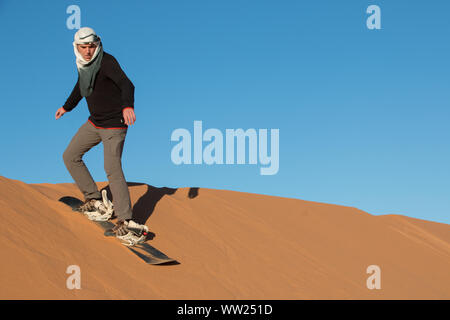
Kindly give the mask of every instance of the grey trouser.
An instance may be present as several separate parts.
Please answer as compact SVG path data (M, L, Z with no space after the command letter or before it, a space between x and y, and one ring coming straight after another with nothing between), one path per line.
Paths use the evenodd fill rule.
M130 197L128 187L122 170L121 159L122 153L127 132L127 128L121 129L101 129L97 128L88 121L80 127L63 154L64 163L79 189L83 193L85 200L94 199L101 199L101 195L90 173L82 159L82 156L93 147L103 141L104 151L104 168L108 179L114 207L114 211L119 220L128 219L132 219L132 213Z

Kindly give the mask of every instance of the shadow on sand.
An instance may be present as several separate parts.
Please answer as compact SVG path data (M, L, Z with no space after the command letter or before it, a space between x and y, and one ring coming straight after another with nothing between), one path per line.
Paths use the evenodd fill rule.
M147 187L147 192L139 198L132 208L133 214L133 220L144 225L150 217L154 212L156 205L164 196L168 195L172 195L179 189L175 188L171 188L163 187L159 188L143 183L128 182L127 184L130 189L130 187L146 185ZM188 198L192 199L198 196L199 192L199 187L190 187L188 194ZM107 190L108 198L113 200L109 185L102 189ZM153 235L150 239L154 238L154 233Z

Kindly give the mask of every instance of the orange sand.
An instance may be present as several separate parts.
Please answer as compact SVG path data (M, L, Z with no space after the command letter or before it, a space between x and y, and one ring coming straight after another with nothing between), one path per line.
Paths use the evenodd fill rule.
M149 243L178 261L180 265L164 266L148 266L113 238L105 238L100 228L81 215L75 213L57 200L64 196L82 197L75 184L28 184L0 176L0 243L1 251L0 284L0 299L450 299L450 225L443 224L396 215L374 216L355 208L286 198L238 192L200 188L197 193L189 188L171 189L153 187L145 184L128 183L135 215L144 220L155 236ZM69 290L66 286L67 275L66 270L69 265L78 265L81 269L81 290ZM369 290L365 283L370 275L365 272L369 265L378 265L381 269L381 290ZM98 183L99 188L107 187L107 182ZM195 197L187 197L192 192Z

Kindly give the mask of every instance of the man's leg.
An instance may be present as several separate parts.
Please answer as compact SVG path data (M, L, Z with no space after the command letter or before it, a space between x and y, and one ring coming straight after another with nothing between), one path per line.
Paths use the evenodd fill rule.
M108 179L113 201L115 215L118 217L118 220L127 220L132 218L131 202L128 188L122 169L121 158L127 131L126 127L125 129L111 129L109 130L105 129L100 132L102 138L104 149L104 168Z
M69 172L80 190L84 194L85 200L96 199L100 199L101 195L91 175L82 159L82 156L93 147L99 143L100 143L101 139L100 135L96 131L96 129L89 123L87 122L81 126L66 149L63 155L64 162Z

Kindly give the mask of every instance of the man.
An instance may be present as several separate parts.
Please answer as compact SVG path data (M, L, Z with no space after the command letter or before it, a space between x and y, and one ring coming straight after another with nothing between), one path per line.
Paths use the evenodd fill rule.
M73 44L78 72L78 80L71 94L63 106L56 111L55 118L57 119L77 106L82 97L86 98L90 115L86 123L81 126L69 144L63 155L64 163L84 197L86 201L77 209L89 216L93 220L107 220L112 216L112 210L104 201L93 179L83 161L82 156L94 146L102 142L104 147L104 168L108 178L114 206L114 212L119 220L113 230L118 238L127 243L141 241L148 229L145 225L141 225L132 220L132 210L128 187L122 170L121 159L125 139L129 125L133 125L136 119L134 111L134 86L125 74L116 59L111 55L103 51L102 42L93 29L85 27L78 30L75 35Z

